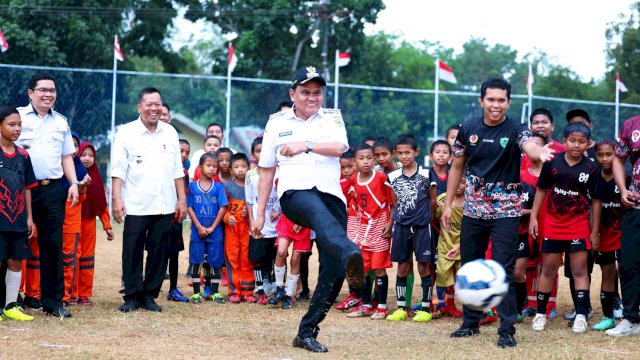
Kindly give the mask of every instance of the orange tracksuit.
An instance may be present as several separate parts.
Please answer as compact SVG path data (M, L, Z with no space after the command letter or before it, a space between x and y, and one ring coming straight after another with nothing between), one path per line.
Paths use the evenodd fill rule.
M254 287L254 279L253 264L249 259L249 234L250 228L244 193L244 188L236 184L234 180L224 184L227 195L229 204L227 212L224 216L225 248L225 257L227 268L229 295L236 294L242 296L252 295ZM231 226L228 222L230 216L235 216L235 225ZM244 209L245 216L242 215Z
M79 203L72 207L70 207L71 202L67 201L65 205L65 217L63 227L62 251L64 279L64 292L63 301L69 301L70 298L78 298L78 293L74 286L78 275L77 266L77 260L78 246L80 238L81 226L81 218L82 204L86 199L86 194L82 193L79 197Z
M29 239L29 243L31 254L27 259L22 261L22 273L23 275L21 281L20 291L24 292L25 296L41 299L40 284L40 260L36 226L34 226L34 232L33 237Z
M92 297L93 282L94 276L95 253L96 241L96 218L89 218L81 217L81 233L79 246L77 256L79 260L79 274L76 281L75 288L79 297ZM108 207L106 205L99 216L103 226L103 230L112 229Z

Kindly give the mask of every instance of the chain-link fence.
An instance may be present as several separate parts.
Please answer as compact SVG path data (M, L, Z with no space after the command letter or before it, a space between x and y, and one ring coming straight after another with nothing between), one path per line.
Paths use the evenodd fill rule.
M20 106L28 104L27 89L28 80L35 72L48 72L56 78L58 91L56 110L68 117L71 127L85 140L107 145L111 121L112 71L102 70L37 67L0 64L0 81L3 85L0 102ZM386 136L393 139L399 134L409 132L415 134L424 148L433 137L434 105L434 91L341 84L339 99L351 143L356 143L365 136ZM171 104L172 113L179 113L203 126L212 122L224 123L226 111L226 77L196 75L164 74L118 71L116 95L116 125L123 124L138 117L136 106L138 93L143 87L152 86L161 89L163 100ZM288 99L289 81L241 78L232 78L230 117L231 127L254 125L263 128L269 116L280 102ZM594 138L614 137L614 103L569 99L563 99L534 96L533 107L548 107L556 117L555 138L559 139L564 123L564 115L568 110L578 107L585 109L591 115L594 125ZM439 137L451 125L481 114L477 93L442 91L439 98ZM521 119L523 105L527 100L526 96L513 94L509 114L512 118ZM620 104L620 122L640 112L640 105ZM334 97L334 87L329 83L324 105L332 106Z

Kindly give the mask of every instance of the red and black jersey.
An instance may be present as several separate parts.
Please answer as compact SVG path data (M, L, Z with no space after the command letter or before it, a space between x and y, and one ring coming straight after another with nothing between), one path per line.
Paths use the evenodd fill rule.
M537 184L538 188L547 190L547 215L541 219L544 223L542 236L547 239L560 240L588 239L590 234L589 219L589 211L591 203L591 196L595 189L597 167L594 162L585 157L577 164L570 166L565 159L565 153L560 153L551 161L544 164Z
M436 196L438 196L443 193L446 193L447 189L447 182L449 173L449 169L447 167L445 175L441 177L437 174L433 167L432 167L430 168L429 168L431 179L436 185Z
M37 183L30 158L28 152L19 146L15 146L15 152L10 155L0 150L0 231L16 231L20 232L27 231L27 221L25 189L30 189L37 186Z
M607 181L599 170L596 177L596 182L595 191L593 197L601 200L602 206L600 225L600 243L599 252L606 252L613 251L620 248L621 232L621 219L624 211L624 207L621 203L621 197L619 189L615 183L614 179Z
M521 172L522 196L522 203L523 209L532 209L533 203L535 196L538 177L534 175L527 169L522 171ZM519 235L528 234L529 227L529 223L530 215L522 215L520 219L519 230Z

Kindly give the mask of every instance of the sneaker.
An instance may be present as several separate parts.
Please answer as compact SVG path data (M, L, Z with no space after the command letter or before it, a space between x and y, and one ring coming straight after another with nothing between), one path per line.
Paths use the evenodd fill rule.
M279 302L283 300L286 295L285 291L283 287L279 287L281 288L278 288L275 294L269 299L268 303L271 305L277 305L278 303Z
M237 294L233 294L229 296L229 302L234 303L232 304L237 304L241 303L241 297Z
M450 337L456 338L467 337L480 334L480 331L478 327L468 327L462 326L456 330L452 333L451 333Z
M122 304L119 308L120 311L125 313L134 311L138 310L141 306L141 304L139 300L135 299L128 299L130 300L126 300L124 304Z
M360 305L347 314L347 317L351 318L364 317L366 316L369 317L373 314L373 310L372 306L368 305Z
M145 296L143 304L144 309L148 311L155 312L162 312L162 307L158 305L155 301L153 297L149 296Z
M26 308L30 308L36 310L42 309L42 305L41 300L35 297L25 296L24 300L24 304Z
M463 316L463 315L462 311L458 310L455 306L455 304L449 304L445 307L444 308L445 314L455 318L459 318Z
M78 298L77 298L72 297L67 300L67 305L77 305L78 303Z
M401 321L407 319L408 315L406 310L402 308L399 308L391 314L386 317L387 320L392 321Z
M485 311L482 315L481 319L479 323L480 326L488 325L494 323L498 322L498 317L497 312L491 311Z
M591 320L593 318L594 314L593 315L593 310L591 309L588 314L586 318L587 320ZM569 321L568 324L569 327L573 327L575 318Z
M566 314L563 316L565 320L572 320L574 319L576 315L576 311L574 310L570 313Z
M207 286L205 286L201 294L200 294L203 299L206 300L211 300L212 291L211 287Z
M310 300L310 292L308 291L302 291L301 293L296 296L296 301L306 301Z
M315 337L301 338L297 336L293 341L293 346L298 348L302 348L307 350L311 352L316 352L321 353L329 351L325 346L318 342Z
M587 321L584 315L577 315L574 321L574 323L572 327L572 331L575 333L585 333L588 327Z
M93 303L89 297L79 297L77 300L77 304L79 305L86 306L93 306ZM71 305L71 298L69 302Z
M170 291L167 296L167 300L171 301L182 302L189 302L189 298L185 297L178 289L173 289L175 290Z
M557 313L555 308L552 309L547 311L546 316L547 319L553 319L557 317Z
M31 321L35 318L32 316L28 315L24 313L24 309L21 307L17 305L8 310L6 309L3 310L4 317L5 315L7 318L19 321Z
M615 320L611 318L605 317L603 317L601 321L593 326L591 330L600 331L604 331L615 328L616 326Z
M266 294L260 294L258 297L258 301L257 303L261 305L266 305L268 304L268 300Z
M517 343L514 335L509 334L505 333L501 333L497 342L497 345L501 348L512 348L517 346Z
M382 320L386 319L387 315L388 314L387 309L383 309L378 307L379 308L376 308L370 318L374 320Z
M223 304L227 302L226 301L223 296L223 295L219 293L216 293L211 296L211 300L219 304Z
M440 307L437 303L436 306L435 304L431 313L432 315L432 319L438 319L442 317L442 316L446 314L446 306Z
M528 307L522 311L522 314L523 316L532 317L536 315L536 309L532 307Z
M545 327L546 323L546 318L545 314L536 314L536 315L533 320L532 325L532 330L537 331L543 331Z
M242 301L244 302L251 303L257 303L259 299L252 295L246 295L242 297Z
M189 298L189 302L193 304L201 303L203 300L201 295L199 294L194 294Z
M428 322L432 320L432 314L427 311L423 310L417 310L414 315L413 319L411 320L414 322Z
M631 323L628 319L623 319L615 328L607 330L605 333L610 336L623 337L623 336L636 335L640 334L640 323Z
M286 310L291 308L293 304L293 301L291 296L287 295L285 295L284 299L283 297L281 308Z
M350 293L350 294L346 296L344 300L339 304L335 308L339 310L345 311L351 308L359 306L361 302L361 298L354 295L354 293Z

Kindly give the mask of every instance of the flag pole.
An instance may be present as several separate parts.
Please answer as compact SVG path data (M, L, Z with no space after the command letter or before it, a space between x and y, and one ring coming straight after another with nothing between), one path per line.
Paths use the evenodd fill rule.
M532 102L533 84L531 80L532 80L532 66L533 65L529 64L529 68L528 83L528 102L527 117L529 120L532 110ZM530 126L530 121L529 124Z
M435 93L434 116L434 133L433 138L434 142L437 139L438 133L439 100L439 78L440 64L440 60L436 58L435 71Z
M115 137L115 121L116 99L117 70L117 59L114 50L113 59L113 69L112 92L112 97L111 120L111 127L109 139L112 145ZM109 189L109 201L107 201L109 209L109 214L112 215L112 201L111 201L113 194L113 184L111 174L111 166L109 166L108 169L109 176L108 177L110 182ZM116 44L117 34L114 39L114 44Z
M336 109L338 108L339 90L338 84L339 82L339 66L338 62L339 58L339 51L340 50L336 49L335 58L335 73L334 88L335 86L334 95L334 108Z
M617 141L618 138L619 132L619 95L620 91L619 86L619 76L620 75L616 74L615 89L615 124L614 137Z
M225 136L225 147L229 147L230 122L230 116L231 94L231 69L228 65L227 75L227 79L226 100L226 113Z

